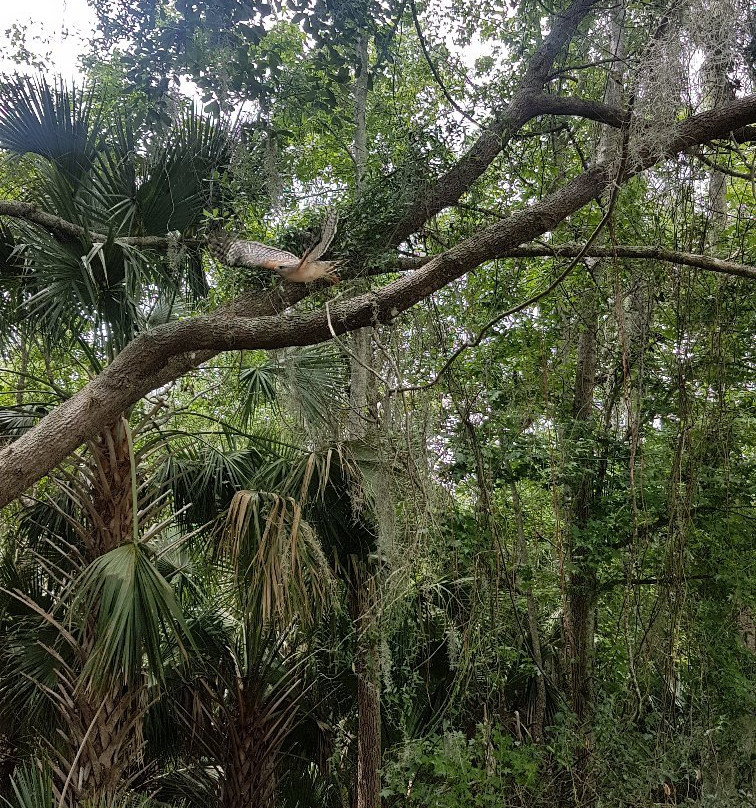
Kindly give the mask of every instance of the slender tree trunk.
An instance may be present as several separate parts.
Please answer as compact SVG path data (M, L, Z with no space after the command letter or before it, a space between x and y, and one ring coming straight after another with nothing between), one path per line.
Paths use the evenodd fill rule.
M370 573L366 561L355 561L355 579L350 597L350 614L356 631L355 668L357 683L358 732L357 755L356 808L380 808L381 729L380 666L378 627L376 617L377 602L375 579ZM347 423L347 438L352 441L364 438L370 425L367 408L371 385L370 370L373 366L372 327L357 330L351 335L350 384L350 411ZM366 29L361 35L357 47L357 63L354 90L354 129L353 152L355 167L355 187L357 197L364 193L368 158L367 135L367 109L369 68L369 34ZM359 503L353 503L353 507L360 508Z
M353 559L353 565L349 609L356 637L354 667L357 680L357 700L358 722L356 799L355 808L380 808L381 727L380 671L378 609L376 583L367 559ZM372 329L362 329L351 335L352 355L350 363L350 411L347 421L346 437L350 440L361 440L365 438L372 422L368 418L367 404L370 396L371 379L369 372L373 360L372 345ZM363 505L353 500L352 507L357 513Z
M357 47L357 63L354 90L354 119L355 127L353 145L353 154L355 165L355 176L357 197L363 193L366 175L368 158L367 135L367 107L369 72L369 35L366 29L361 35Z
M543 739L546 705L546 684L544 674L542 650L538 620L538 609L535 597L532 591L532 587L529 583L525 589L528 620L528 628L530 636L532 656L536 667L536 699L530 727L531 735L534 741L539 742ZM518 544L518 563L527 566L529 562L527 541L525 535L523 514L520 500L516 485L513 481L510 485L510 490L516 523Z
M358 744L356 808L380 808L381 728L379 639L377 630L375 581L363 564L355 576L354 586L350 595L350 610L353 623L357 629L357 636L354 666L357 679L358 724Z
M573 793L579 805L590 805L596 796L592 768L593 724L595 705L593 681L596 606L598 593L596 570L591 558L590 544L584 536L600 490L601 468L586 466L588 453L583 451L583 468L572 495L569 520L571 527L567 555L569 561L564 618L565 660L571 706L577 718L583 744L575 762ZM595 382L597 370L597 338L599 319L599 301L594 293L583 309L583 329L578 338L576 372L572 411L574 433L584 441L592 440ZM610 13L611 47L615 60L608 76L604 96L605 103L619 106L622 102L622 74L624 70L624 5L618 3ZM604 126L596 151L598 161L620 157L622 133Z
M571 706L577 718L581 747L576 751L569 790L563 793L562 804L582 807L592 804L594 793L592 765L594 699L593 684L595 613L597 598L597 579L588 541L584 534L594 505L595 469L591 467L586 442L593 440L591 425L593 418L598 312L597 300L590 300L584 319L584 329L578 339L576 376L572 411L573 421L572 432L575 438L569 445L576 454L581 470L572 490L568 520L566 556L568 562L563 613L563 634L567 687Z
M573 709L582 725L589 725L592 717L593 701L592 672L595 624L594 617L596 598L596 574L590 559L589 549L582 540L572 538L569 548L570 572L568 581L565 635L570 692ZM573 416L577 424L587 428L592 417L596 368L596 337L598 318L598 308L593 305L585 330L579 337L575 393L573 403ZM590 469L584 469L574 493L571 511L571 522L578 536L587 526L593 506L594 476Z
M353 565L349 610L356 637L354 666L357 679L358 738L357 753L356 808L380 808L381 722L379 631L377 616L378 607L375 576L371 574L368 559L353 559ZM347 421L346 437L350 440L361 440L366 437L371 423L368 419L367 403L370 395L370 378L369 369L372 365L372 329L362 329L351 335L352 355L350 363L350 411ZM353 500L352 507L356 513L364 505Z

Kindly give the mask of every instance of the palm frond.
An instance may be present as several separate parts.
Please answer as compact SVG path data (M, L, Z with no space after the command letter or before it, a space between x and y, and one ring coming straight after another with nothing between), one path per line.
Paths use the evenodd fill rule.
M12 794L11 799L0 797L4 805L10 808L54 808L55 802L52 785L52 779L47 769L41 768L28 762L17 768L13 774L10 783Z
M333 578L324 555L311 527L303 520L301 508L293 499L259 492L241 491L234 496L228 512L225 548L231 556L239 588L248 611L258 614L263 621L277 619L286 625L298 616L306 622L329 601L332 593Z
M79 178L90 170L99 148L102 107L99 103L93 88L85 89L70 88L60 81L51 85L45 77L31 78L18 76L3 81L0 90L0 147L19 154L34 153L46 159L61 169L72 182L77 183Z
M55 606L51 582L43 558L22 547L5 546L0 563L0 615L4 641L0 645L0 722L6 726L27 726L47 727L51 725L54 711L47 694L55 686L58 670L65 665L72 649L63 636L53 613Z
M169 805L178 808L206 808L217 804L218 779L219 773L217 767L206 765L189 766L175 766L158 776L154 785L155 799L160 801L158 805Z
M37 422L47 414L49 408L43 405L28 404L12 407L0 408L0 437L13 440L19 437L35 426Z
M179 802L170 804L157 801L153 797L146 795L132 794L127 791L120 795L103 797L99 799L86 800L82 802L81 808L183 808L184 802Z
M302 505L305 517L317 532L327 556L344 570L349 566L349 557L366 558L375 548L377 537L371 492L366 488L362 465L369 465L369 458L356 459L351 447L340 445L306 453L281 454L263 465L254 479L254 490L276 491L279 495L290 497ZM356 507L361 501L361 509Z
M111 681L119 675L124 682L132 681L141 675L145 654L155 676L162 681L163 672L161 643L166 635L172 636L183 649L185 640L191 641L185 620L171 587L154 565L145 546L134 542L129 542L96 559L84 572L77 584L72 610L73 614L97 614L97 642L85 666L85 673L96 688L102 682Z
M202 211L218 205L221 196L220 176L228 166L231 158L231 140L228 130L220 123L204 117L197 110L189 109L183 113L167 135L153 141L149 146L135 200L139 219L139 226L144 233L161 235L176 230L183 232L202 224Z
M187 529L210 523L226 510L236 490L247 487L260 465L261 452L254 444L244 449L224 450L194 442L185 442L175 447L165 459L156 482L161 488L171 490L176 510L180 513L179 522Z
M17 536L29 550L56 562L64 556L73 563L68 569L75 569L80 560L74 550L80 543L80 511L78 502L71 492L57 486L47 497L33 502L26 506L21 513Z
M267 361L263 364L241 369L239 376L239 382L241 389L240 419L243 428L249 428L252 422L254 414L260 405L277 403L277 393L278 385L283 374L283 368L276 362Z
M331 345L318 345L279 351L262 365L243 369L240 374L240 382L244 391L241 416L244 423L249 423L256 407L264 403L270 403L282 410L288 410L307 426L320 427L330 424L334 424L347 407L348 370L342 354Z
M61 665L57 648L59 635L54 628L35 616L16 617L13 629L5 631L4 646L0 655L0 715L4 723L18 723L26 729L33 726L39 731L52 727L59 715L49 697L55 686Z
M146 318L146 322L149 327L154 327L174 320L188 313L188 307L185 298L176 292L176 287L163 288L154 302Z
M124 108L120 108L110 121L108 147L100 151L92 176L91 191L92 199L98 210L106 215L109 229L120 235L135 235L136 196L139 183L140 167L143 161L136 123Z
M143 318L136 304L144 284L149 280L124 249L110 239L104 244L83 245L79 242L62 243L50 234L30 226L21 226L29 268L25 277L25 292L24 313L52 344L71 341L71 335L91 332L107 334L117 350L130 339L141 326Z

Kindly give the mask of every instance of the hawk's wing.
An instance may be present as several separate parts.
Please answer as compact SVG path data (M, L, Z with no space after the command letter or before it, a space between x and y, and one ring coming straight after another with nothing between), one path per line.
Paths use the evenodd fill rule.
M303 260L312 261L318 260L329 248L335 236L337 229L338 215L336 210L332 209L328 213L323 225L320 241L309 251L304 255Z
M226 253L227 263L232 266L262 267L268 269L274 270L280 266L297 265L300 261L299 257L291 253L257 242L251 241L237 240L228 246Z

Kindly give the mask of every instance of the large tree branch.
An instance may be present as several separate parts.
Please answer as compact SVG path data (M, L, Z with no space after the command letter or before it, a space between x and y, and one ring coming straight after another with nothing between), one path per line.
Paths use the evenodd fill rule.
M484 172L514 134L527 122L539 114L538 101L543 99L542 91L548 80L555 58L570 40L576 28L598 0L575 0L563 15L552 20L550 33L529 61L527 70L507 105L499 112L490 128L483 132L471 147L450 169L431 185L421 188L390 235L388 246L395 246L420 229L427 220L445 208L455 204Z
M0 453L0 506L6 504L64 460L74 449L112 423L126 409L167 378L169 373L180 373L217 351L314 344L377 322L389 322L400 313L480 264L543 235L606 191L616 176L616 167L609 161L597 164L548 197L496 223L379 290L332 304L317 312L296 313L289 310L277 315L252 316L254 303L242 299L214 313L156 327L136 337L102 373L71 398L46 416L39 424ZM671 128L664 154L668 156L738 130L756 119L756 94L698 115ZM631 174L638 174L664 157L657 149L638 149ZM282 291L277 305L285 306L307 290Z
M531 97L529 105L530 118L544 115L578 117L619 128L628 119L625 110L602 103L571 96L541 94Z

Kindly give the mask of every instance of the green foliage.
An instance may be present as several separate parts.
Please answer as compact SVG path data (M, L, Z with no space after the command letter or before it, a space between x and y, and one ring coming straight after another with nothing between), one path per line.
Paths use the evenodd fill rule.
M381 792L390 805L424 806L436 808L456 808L461 805L472 805L484 808L502 805L512 793L535 786L539 773L540 752L536 747L513 742L511 736L497 728L478 724L474 737L468 739L461 731L447 731L442 735L410 743L398 751L399 759L390 766L386 776L387 787Z
M52 782L49 772L32 765L27 765L17 769L11 781L13 796L11 800L2 799L4 804L12 808L53 808L55 803L52 788Z

